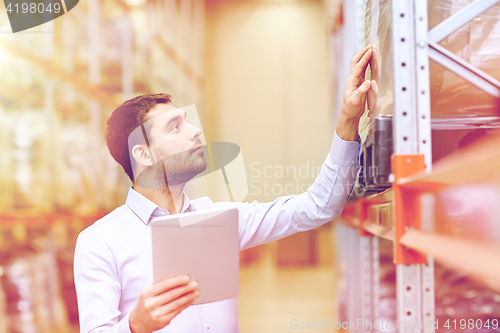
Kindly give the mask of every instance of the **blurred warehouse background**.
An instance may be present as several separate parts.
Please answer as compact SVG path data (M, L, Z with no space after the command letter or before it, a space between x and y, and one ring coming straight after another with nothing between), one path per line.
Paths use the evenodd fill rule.
M157 1L135 0L84 0L61 18L12 35L4 5L0 5L0 207L0 332L68 332L79 329L72 269L73 253L76 237L80 231L124 202L130 182L119 166L109 155L104 138L106 120L114 109L126 99L140 94L163 92L172 94L175 107L196 105L208 141L231 141L241 146L248 177L249 193L245 201L270 201L279 196L304 192L314 180L329 150L335 122L336 86L334 62L338 54L330 49L334 23L338 18L338 1L233 1L173 0ZM321 228L241 253L240 328L242 332L278 332L287 330L291 319L304 316L311 320L323 318L335 319L335 272L331 225L327 224Z

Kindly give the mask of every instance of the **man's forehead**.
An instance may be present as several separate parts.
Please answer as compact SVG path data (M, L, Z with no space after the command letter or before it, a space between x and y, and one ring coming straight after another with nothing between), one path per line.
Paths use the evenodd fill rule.
M144 118L144 123L149 121L155 118L159 117L162 119L166 119L175 116L175 113L169 111L179 110L173 106L169 104L163 103L161 103L156 105L147 112ZM156 120L160 120L159 118Z

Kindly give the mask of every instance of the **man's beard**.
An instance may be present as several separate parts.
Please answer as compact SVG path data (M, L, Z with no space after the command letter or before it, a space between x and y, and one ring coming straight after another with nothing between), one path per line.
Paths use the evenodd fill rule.
M163 190L169 191L169 187L180 185L183 185L207 168L207 164L204 157L199 157L192 153L192 150L189 150L165 157L167 154L160 148L156 148L152 147L153 154L161 159L159 160L139 174L136 180L136 183L143 188Z

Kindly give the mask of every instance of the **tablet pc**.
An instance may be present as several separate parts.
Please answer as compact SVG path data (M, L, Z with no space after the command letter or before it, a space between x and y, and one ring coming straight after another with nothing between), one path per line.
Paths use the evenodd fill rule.
M169 216L156 218L151 221L153 256L153 274L155 282L170 277L186 274L198 282L200 295L193 304L207 303L237 297L239 288L239 246L238 223L238 211L235 207L228 209L218 209L178 214Z

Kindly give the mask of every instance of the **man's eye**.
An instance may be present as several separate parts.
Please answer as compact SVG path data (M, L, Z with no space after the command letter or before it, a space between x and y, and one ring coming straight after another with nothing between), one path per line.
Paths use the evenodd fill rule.
M178 130L179 129L179 125L175 125L172 129L173 130Z

